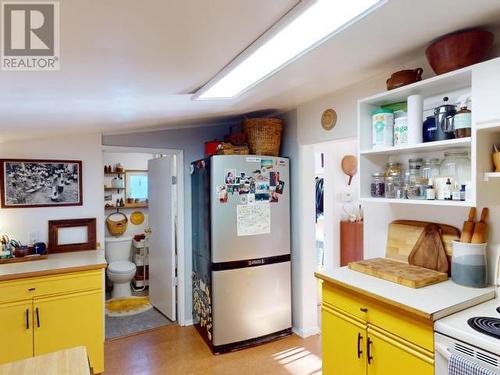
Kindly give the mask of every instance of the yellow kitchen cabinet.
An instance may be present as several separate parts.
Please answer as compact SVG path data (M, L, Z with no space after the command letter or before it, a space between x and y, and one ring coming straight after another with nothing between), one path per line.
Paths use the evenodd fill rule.
M103 270L98 270L75 272L60 275L35 277L0 282L0 333L1 343L8 343L8 347L4 346L0 354L0 364L33 356L79 346L85 346L89 354L90 363L94 373L104 372L104 320Z
M367 331L368 333L367 349L368 375L430 375L434 374L434 363L433 356L416 346L386 332L382 332L374 327L369 327Z
M322 306L322 319L323 333L322 337L323 357L323 374L337 374L362 375L366 374L366 358L365 354L366 334L366 324L356 319L327 306Z
M34 299L34 356L80 346L86 346L90 361L94 368L94 372L102 372L102 368L96 365L104 362L102 346L104 341L103 322L103 294L99 291L91 291L52 297Z
M406 310L395 307L355 291L323 281L322 323L323 375L434 375L433 332L432 321L428 321L418 316L414 316Z
M32 301L28 300L9 303L0 304L0 343L1 347L0 354L0 364L26 358L33 355L33 350L32 307Z

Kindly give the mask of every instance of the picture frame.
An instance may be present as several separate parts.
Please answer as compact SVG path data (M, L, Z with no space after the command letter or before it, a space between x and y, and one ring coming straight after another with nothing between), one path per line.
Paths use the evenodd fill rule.
M48 238L48 252L53 253L72 252L90 250L95 250L97 245L96 238L96 218L80 218L77 219L50 220L48 223L48 229L49 233Z
M43 207L74 206L83 206L82 160L53 160L31 159L0 159L0 208L20 208Z

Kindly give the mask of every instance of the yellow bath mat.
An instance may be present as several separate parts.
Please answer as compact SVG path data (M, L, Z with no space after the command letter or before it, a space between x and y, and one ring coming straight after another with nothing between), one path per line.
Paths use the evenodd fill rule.
M124 298L113 299L106 301L106 316L116 317L133 315L141 313L146 311L152 308L152 306L149 302L149 297L128 297Z

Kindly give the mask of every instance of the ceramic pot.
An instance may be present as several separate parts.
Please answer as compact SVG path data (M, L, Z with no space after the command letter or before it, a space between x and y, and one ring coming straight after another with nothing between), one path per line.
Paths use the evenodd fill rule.
M443 36L432 43L425 51L428 62L436 74L441 74L478 63L485 59L493 44L494 36L491 32L480 30L468 30L458 32Z
M422 78L423 69L421 68L410 70L403 70L393 73L390 78L386 80L387 89L390 90L404 86L421 80Z

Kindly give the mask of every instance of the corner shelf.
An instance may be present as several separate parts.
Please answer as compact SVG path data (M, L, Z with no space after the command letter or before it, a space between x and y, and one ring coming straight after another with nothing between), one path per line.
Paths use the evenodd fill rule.
M467 207L471 207L475 206L475 203L471 201L458 201L436 200L424 200L400 199L378 198L366 197L364 198L360 198L360 202L371 203L400 204L421 205L444 206Z

